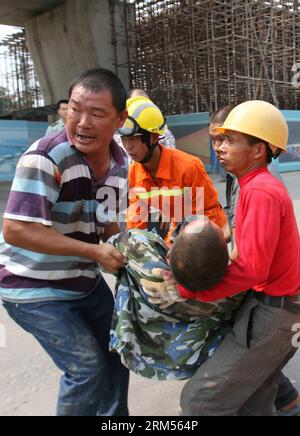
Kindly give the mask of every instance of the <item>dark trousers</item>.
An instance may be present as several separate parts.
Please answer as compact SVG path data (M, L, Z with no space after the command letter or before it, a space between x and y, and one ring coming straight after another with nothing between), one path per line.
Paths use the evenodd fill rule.
M121 363L118 355L108 350L111 321L114 302L112 294L105 281L102 279L93 293L89 296L81 300L15 304L10 302L3 302L4 306L10 316L25 330L33 335L53 360L56 365L64 374L61 379L57 410L57 416L128 416L127 400L129 379L129 372Z
M295 350L292 344L292 339L295 334L292 330L293 325L300 322L300 312L294 313L272 307L265 304L253 297L249 297L238 312L233 331L227 335L224 341L214 355L203 364L185 386L181 396L181 405L185 416L276 416L276 411L274 405L283 368L294 354Z
M281 375L277 396L275 402L275 406L277 410L279 410L287 406L298 398L299 394L299 393L288 378L282 374Z

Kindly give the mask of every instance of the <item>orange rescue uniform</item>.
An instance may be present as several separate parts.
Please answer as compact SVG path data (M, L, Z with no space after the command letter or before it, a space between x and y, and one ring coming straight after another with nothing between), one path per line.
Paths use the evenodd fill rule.
M226 216L218 200L218 194L201 161L197 158L176 149L168 149L160 145L162 151L158 169L154 178L142 164L136 162L131 165L129 173L129 186L130 190L129 201L129 206L127 216L127 225L129 229L133 228L148 229L148 213L142 211L149 211L151 206L155 209L159 209L165 221L170 221L170 229L166 239L167 243L170 243L170 238L177 225L182 219L188 215L194 215L203 214L220 227L223 228L227 222ZM185 211L183 206L186 202L187 198L190 204Z

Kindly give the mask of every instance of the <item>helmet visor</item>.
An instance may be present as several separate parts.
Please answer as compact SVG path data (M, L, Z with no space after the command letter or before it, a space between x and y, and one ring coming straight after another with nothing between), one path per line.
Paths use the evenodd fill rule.
M122 128L117 129L118 133L122 136L134 136L138 134L142 134L138 131L140 130L139 126L134 118L128 116Z

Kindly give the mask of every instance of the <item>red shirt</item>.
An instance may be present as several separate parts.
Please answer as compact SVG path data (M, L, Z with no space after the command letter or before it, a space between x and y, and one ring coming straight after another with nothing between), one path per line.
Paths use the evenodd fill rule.
M200 292L191 292L179 285L179 290L182 297L204 301L214 301L235 295L250 289L273 296L279 296L294 295L300 293L300 239L292 201L285 186L264 168L252 171L239 179L240 188L240 195L236 213L236 241L239 254L239 258L229 266L223 281L210 290Z

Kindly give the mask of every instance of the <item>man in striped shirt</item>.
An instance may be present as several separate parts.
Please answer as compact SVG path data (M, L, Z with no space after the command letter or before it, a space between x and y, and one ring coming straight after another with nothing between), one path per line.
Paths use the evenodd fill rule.
M113 308L113 297L100 273L99 265L113 273L124 267L125 259L113 246L99 243L119 231L118 224L112 223L122 206L122 199L126 209L128 167L124 152L112 139L116 129L123 125L126 115L126 91L119 79L110 70L94 69L86 72L76 78L70 87L70 100L66 128L60 132L41 139L31 146L19 161L4 217L3 228L0 243L0 290L4 306L12 318L23 328L34 336L64 374L61 381L57 410L59 416L112 415L127 415L128 372L121 364L118 357L108 351L109 332Z

